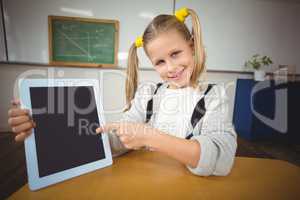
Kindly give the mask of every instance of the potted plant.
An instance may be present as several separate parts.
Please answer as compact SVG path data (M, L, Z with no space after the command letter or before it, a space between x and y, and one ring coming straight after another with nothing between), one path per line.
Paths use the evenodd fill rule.
M254 54L250 59L245 62L245 67L249 67L253 69L254 71L254 80L259 81L263 81L265 77L265 72L262 68L269 65L273 63L270 57L266 56L261 56L258 54Z

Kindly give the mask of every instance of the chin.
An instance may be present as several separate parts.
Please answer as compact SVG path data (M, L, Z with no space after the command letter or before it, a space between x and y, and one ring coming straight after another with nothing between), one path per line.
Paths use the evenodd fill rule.
M169 80L169 83L178 88L180 88L188 86L190 83L189 79L191 78L189 77L184 77L184 78L177 80Z
M170 86L174 88L182 88L188 86L188 83L184 81L180 82L174 81L169 81Z

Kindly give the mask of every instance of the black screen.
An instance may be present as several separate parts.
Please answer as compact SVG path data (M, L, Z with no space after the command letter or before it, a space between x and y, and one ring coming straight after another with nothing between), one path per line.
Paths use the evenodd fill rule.
M92 87L30 87L30 93L32 108L32 117L36 124L35 130L35 137L39 174L40 177L46 176L58 172L85 164L105 158L105 156L101 134L95 134L95 130L99 125L99 120L98 118L94 92Z

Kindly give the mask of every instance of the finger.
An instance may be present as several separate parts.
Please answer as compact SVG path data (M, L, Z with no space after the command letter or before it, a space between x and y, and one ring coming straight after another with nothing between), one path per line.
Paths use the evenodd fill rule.
M14 107L19 107L20 105L20 100L18 99L15 99L11 100L11 105Z
M134 148L130 145L126 143L124 144L123 144L126 149L132 149Z
M17 126L12 127L12 131L15 133L18 133L23 132L29 129L33 128L33 125L31 121L29 122L27 122Z
M123 136L125 135L119 137L120 141L124 144L130 142L130 138L127 136Z
M96 127L96 134L104 134L105 133L102 127L98 127L97 129Z
M103 126L96 129L96 133L105 132L109 132L113 130L118 130L120 126L120 124L118 123L108 123Z
M27 109L13 108L11 108L8 112L8 116L11 117L15 117L23 115L29 115L29 110Z
M33 128L36 128L36 124L32 119L31 121Z
M31 118L27 115L21 115L23 116L13 117L9 118L8 120L8 124L11 126L16 126L31 120Z
M15 141L19 142L22 141L23 141L31 134L32 130L31 129L23 132L22 132L15 137Z
M99 134L103 132L101 127L97 127L99 128L96 128L95 132L96 130L96 134Z

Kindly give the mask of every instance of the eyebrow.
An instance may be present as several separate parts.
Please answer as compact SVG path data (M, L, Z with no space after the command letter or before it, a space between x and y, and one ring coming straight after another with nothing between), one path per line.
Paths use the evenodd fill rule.
M174 48L170 51L170 55L171 54L177 51L183 51L179 48Z

